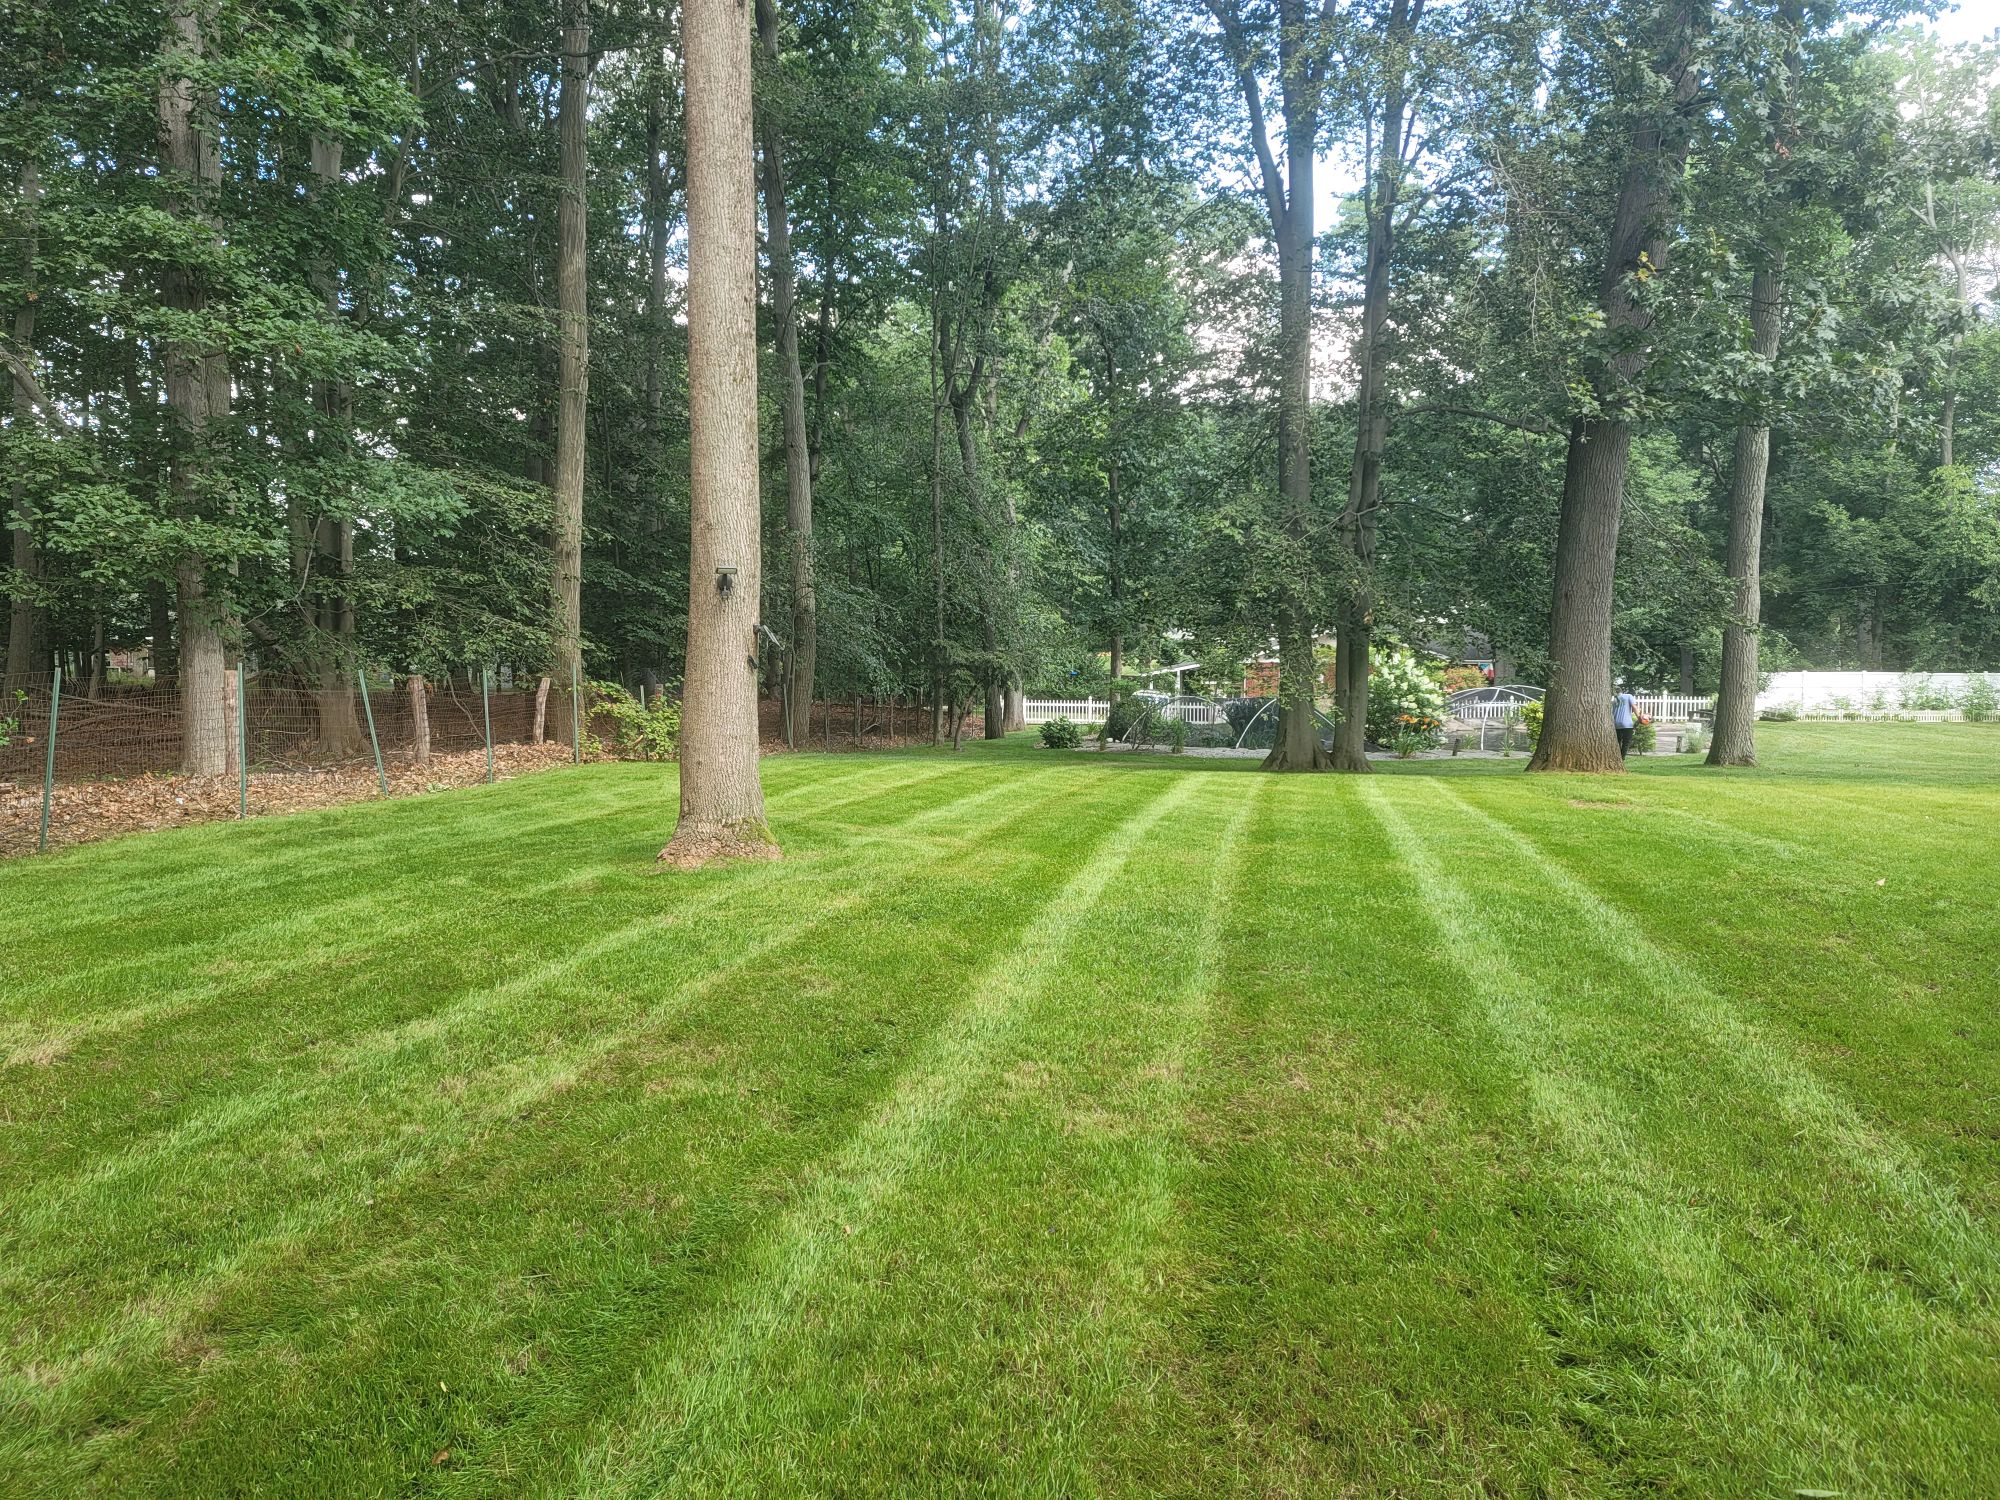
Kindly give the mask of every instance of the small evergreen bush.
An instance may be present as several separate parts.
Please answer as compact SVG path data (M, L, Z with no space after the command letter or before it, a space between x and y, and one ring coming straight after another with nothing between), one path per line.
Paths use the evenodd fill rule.
M1082 734L1079 726L1063 715L1044 721L1039 730L1042 745L1046 748L1068 750L1077 748L1081 745Z

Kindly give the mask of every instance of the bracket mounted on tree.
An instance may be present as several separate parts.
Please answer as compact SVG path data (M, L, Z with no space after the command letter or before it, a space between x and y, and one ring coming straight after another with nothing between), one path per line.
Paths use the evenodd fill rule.
M738 569L733 565L721 565L716 568L715 577L717 593L724 599L728 599L732 594Z

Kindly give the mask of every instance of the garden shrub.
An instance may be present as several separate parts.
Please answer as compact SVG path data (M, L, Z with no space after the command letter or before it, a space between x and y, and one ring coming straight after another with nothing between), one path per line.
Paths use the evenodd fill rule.
M1761 722L1796 722L1799 717L1798 710L1788 707L1774 707L1760 710L1757 716Z
M1652 753L1657 747L1657 729L1652 723L1644 721L1635 722L1630 752L1640 754Z
M590 724L610 722L612 745L620 755L670 761L676 756L680 721L679 705L659 695L646 707L618 683L592 682L587 685L586 708ZM586 736L585 751L591 754L597 749Z
M1708 747L1707 730L1699 725L1691 728L1682 736L1679 747L1682 753L1693 754L1705 753Z
M1386 657L1370 677L1367 738L1378 745L1395 748L1399 740L1412 741L1416 750L1429 749L1441 742L1446 695L1437 679L1408 650L1398 650Z
M1982 672L1969 674L1959 701L1962 715L1968 722L1982 723L1992 720L2000 709L2000 698L1990 677Z
M1542 724L1543 714L1543 703L1539 699L1522 705L1519 715L1520 724L1526 734L1527 748L1532 751L1537 744Z
M1102 732L1104 737L1116 741L1123 740L1135 725L1145 724L1157 713L1152 703L1133 695L1125 695L1117 698L1110 706Z
M1957 705L1954 696L1949 687L1938 684L1929 674L1914 674L1903 678L1899 687L1900 706L1904 709L1914 711L1948 711Z
M1047 748L1068 750L1079 748L1083 736L1079 726L1063 715L1044 721L1039 730L1042 745Z

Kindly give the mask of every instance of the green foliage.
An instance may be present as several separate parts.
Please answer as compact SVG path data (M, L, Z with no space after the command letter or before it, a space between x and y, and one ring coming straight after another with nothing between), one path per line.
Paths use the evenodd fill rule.
M1065 716L1058 716L1044 722L1040 727L1039 735L1042 745L1047 748L1069 750L1078 748L1082 740L1082 732L1079 726Z
M1928 674L1915 674L1904 677L1899 687L1899 702L1903 709L1915 711L1945 711L1955 707L1957 700L1947 686L1938 683Z
M1395 749L1406 743L1414 750L1432 748L1441 741L1446 693L1432 670L1407 649L1398 648L1381 656L1370 677L1367 734L1372 742Z
M1630 749L1634 754L1650 754L1656 750L1658 741L1657 727L1649 720L1637 720L1634 725Z
M2000 696L1990 675L1982 671L1970 674L1959 698L1959 705L1963 717L1967 722L1982 723L1992 720L2000 710Z
M1532 700L1522 705L1519 714L1519 722L1525 734L1527 748L1533 751L1538 741L1543 719L1544 706L1541 700Z
M651 760L670 760L676 758L680 725L680 708L660 694L643 706L635 696L616 683L593 681L587 685L586 706L590 724L610 723L610 742L620 754Z

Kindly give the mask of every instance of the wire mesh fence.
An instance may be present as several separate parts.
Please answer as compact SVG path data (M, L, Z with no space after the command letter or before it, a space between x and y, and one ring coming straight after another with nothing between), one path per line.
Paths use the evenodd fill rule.
M77 691L59 674L0 705L0 859L137 831L303 810L480 784L588 759L659 757L663 740L621 689L583 682L561 683L474 667L433 678L367 673L317 680L254 671L224 674L220 704L209 703L207 753L189 741L181 692L142 683L102 683L95 694ZM816 751L882 749L929 740L929 716L917 702L869 697L817 703L790 737L795 748ZM766 752L787 746L780 704L767 697L760 702L760 728ZM664 701L653 687L643 701L656 712Z
M221 757L190 742L182 695L172 688L113 684L92 696L67 689L59 674L0 707L0 857L137 830L313 807L498 780L581 758L604 723L584 684L524 683L477 668L435 679L358 674L308 681L274 675L224 673L220 708L211 703L204 727L224 740Z

